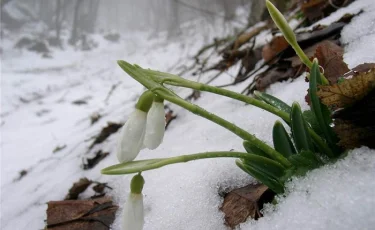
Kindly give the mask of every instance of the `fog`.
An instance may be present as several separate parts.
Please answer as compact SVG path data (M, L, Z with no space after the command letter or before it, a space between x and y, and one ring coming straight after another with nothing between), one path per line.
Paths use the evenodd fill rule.
M66 30L70 30L70 38L73 44L82 34L105 32L131 33L133 31L147 31L151 33L155 33L167 31L170 36L178 35L181 25L190 20L198 18L204 18L208 23L212 23L216 18L222 18L223 22L237 20L234 18L236 8L240 6L246 7L250 1L242 0L140 0L136 1L132 0L5 0L1 2L1 13L2 29L7 29L13 31L21 29L25 24L30 23L42 22L45 26L45 32L51 31L55 31L57 39L60 39L60 31Z

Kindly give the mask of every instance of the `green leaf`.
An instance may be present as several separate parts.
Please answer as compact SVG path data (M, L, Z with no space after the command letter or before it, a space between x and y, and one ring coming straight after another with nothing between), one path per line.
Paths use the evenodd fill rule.
M309 170L314 169L319 167L323 164L321 160L318 158L316 154L310 151L306 151L304 150L299 153L291 156L288 159L292 164L296 166L297 169L299 169L299 175L303 174Z
M303 111L303 116L307 123L309 123L311 128L319 135L323 135L323 134L316 119L315 114L310 110L305 110L307 111Z
M260 156L265 157L270 159L270 156L262 150L254 145L250 142L246 140L244 140L243 143L243 145L245 149L248 153L250 153Z
M316 59L315 59L312 66L311 71L309 85L309 94L311 103L311 107L314 114L319 127L323 134L326 140L329 144L331 148L335 148L338 139L332 128L328 125L331 123L330 112L327 106L323 105L320 100L317 94L318 88L318 84L322 83L318 64ZM334 152L339 151L337 147Z
M236 162L237 166L247 173L249 174L264 184L276 193L280 194L284 192L284 187L283 183L277 180L277 179L270 176L261 171L258 170L247 164L244 164L241 160L237 159Z
M244 164L251 166L264 174L274 178L276 179L281 178L284 176L286 167L284 167L279 163L273 160L263 157L257 156L259 157L254 158L250 160L246 159L241 160L245 163Z
M159 168L168 164L168 158L162 158L158 159L153 159L134 161L113 165L109 167L102 169L100 173L110 175L125 174L129 174L136 173L143 171L151 170L152 169Z
M280 167L285 170L284 166L274 161L264 157L259 156L254 154L242 152L224 151L219 151L215 152L208 152L198 153L186 155L180 155L175 157L154 159L143 160L127 162L115 165L102 169L102 174L114 175L123 174L127 174L136 173L144 171L151 170L162 167L168 165L180 163L185 163L191 161L202 159L215 158L223 157L238 158L245 159L250 162L257 162L264 165L271 165L275 168L271 170L271 173L277 173L277 175L281 174L280 171ZM292 165L289 161L287 162Z
M303 150L307 150L314 151L314 148L312 142L311 137L309 133L307 124L302 114L301 109L298 103L293 103L291 113L291 126L293 138L297 151L299 152Z
M273 128L273 142L275 150L281 153L284 157L288 157L296 153L295 147L294 146L290 138L290 137L284 127L280 121L276 121Z
M258 92L260 91L255 91L254 94L256 97L262 100L268 104L274 106L274 107L279 109L289 114L291 110L291 107L287 104L281 100L273 96L266 93Z

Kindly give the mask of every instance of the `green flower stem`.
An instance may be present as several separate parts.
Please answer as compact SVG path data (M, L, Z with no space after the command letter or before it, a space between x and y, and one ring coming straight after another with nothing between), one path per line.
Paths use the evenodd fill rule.
M184 100L179 97L171 96L162 93L159 95L163 95L165 99L184 108L197 115L205 118L229 130L238 136L245 140L253 142L257 147L261 149L265 152L273 159L285 166L289 167L292 164L288 160L275 150L251 134L237 126L214 114L209 112L202 108L194 104L192 104ZM154 91L157 95L159 90L163 91L167 89L160 87L150 90Z
M254 154L239 152L223 151L218 152L209 152L199 153L187 155L183 155L169 158L153 159L144 160L128 162L115 165L106 168L101 170L102 174L112 175L127 174L156 169L167 165L179 163L183 163L195 160L213 158L229 157L230 158L240 158L245 159L251 161L255 160L262 161L273 161L264 157L261 157ZM279 166L283 167L282 165Z
M321 152L326 154L328 157L333 158L335 157L334 153L333 153L331 148L327 145L319 135L310 128L308 128L308 131L318 148Z
M136 194L141 194L145 183L145 181L141 174L140 173L136 175L132 178L130 185L131 191L131 193Z
M177 86L203 91L209 92L220 95L224 96L250 104L274 114L282 118L285 122L290 123L290 118L289 114L275 107L257 99L241 94L228 90L196 82L188 80L172 74L156 71L143 69L144 72L156 78L153 80L158 80L158 76L163 76L163 80L158 83L164 83L172 85ZM319 149L321 151L329 156L333 155L332 151L326 144L319 135L315 133L315 131L310 128L308 130Z
M287 42L290 44L303 63L310 69L312 68L312 64L313 64L308 57L303 51L299 45L293 31L284 17L280 11L268 0L266 0L266 7L267 7L272 19L276 25L282 33ZM322 73L321 76L323 84L328 85L329 83L328 81Z
M148 113L149 110L151 106L154 99L154 94L149 90L147 90L140 96L136 105L136 108L145 112Z
M196 90L209 92L212 93L224 96L250 104L274 114L279 117L286 121L290 121L289 114L275 107L257 99L232 91L221 88L216 87L201 83L192 81L167 73L150 70L144 70L145 72L154 76L166 76L161 83L164 83L172 85L177 86L194 89Z

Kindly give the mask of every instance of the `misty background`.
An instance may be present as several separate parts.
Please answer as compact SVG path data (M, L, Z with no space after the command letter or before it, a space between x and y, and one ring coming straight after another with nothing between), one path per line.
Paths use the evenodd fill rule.
M157 36L161 33L165 32L168 38L178 37L183 29L184 22L199 19L209 26L220 20L224 27L228 24L235 25L234 29L258 22L264 15L264 1L238 0L143 0L136 1L128 0L23 0L2 0L1 5L1 37L22 33L29 36L19 38L16 44L16 48L26 48L43 54L48 53L48 46L58 47L62 49L67 45L75 46L83 50L89 50L95 48L95 41L90 39L90 35L99 33L104 35L106 39L115 42L119 40L121 34L129 35L133 32L139 31L148 32L150 37ZM238 10L242 10L242 15L238 18Z

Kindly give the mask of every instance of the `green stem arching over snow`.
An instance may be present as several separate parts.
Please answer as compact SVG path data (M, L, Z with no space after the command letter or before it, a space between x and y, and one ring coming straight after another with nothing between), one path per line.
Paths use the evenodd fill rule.
M275 107L257 99L232 91L201 83L188 80L172 74L151 70L142 69L145 73L150 75L153 80L162 84L163 83L175 86L178 86L212 93L227 97L244 102L265 110L283 119L285 122L290 123L290 118L289 114ZM316 132L309 127L309 132L319 149L330 157L334 155L331 150L318 134L314 133Z
M184 155L168 158L152 159L128 162L110 166L101 170L102 174L111 175L129 174L134 173L150 170L156 169L167 165L179 163L183 163L195 160L213 158L220 158L224 157L233 158L238 158L245 159L250 161L254 160L269 161L275 162L274 161L254 154L240 152L222 151L216 152L206 152L187 155ZM280 167L284 167L281 165L280 163Z
M156 93L163 96L165 100L167 100L182 107L191 112L197 115L205 118L227 129L238 136L245 140L251 141L252 143L265 152L273 159L285 166L291 166L291 163L284 157L274 149L243 129L224 119L214 114L209 112L202 108L194 104L188 102L179 97L173 96L169 96L168 94L164 95L161 91L167 90L165 88L150 89Z
M119 66L132 77L154 93L159 96L170 102L180 106L193 113L209 120L223 127L245 140L251 141L256 146L261 149L265 152L273 159L285 166L289 167L291 164L287 159L271 147L243 129L224 119L214 114L209 112L202 108L196 105L186 101L167 88L162 85L162 81L168 79L159 75L159 76L154 75L154 77L150 76L151 74L147 73L145 70L138 66L134 66L124 61L118 61ZM172 77L180 80L183 78L173 75Z

